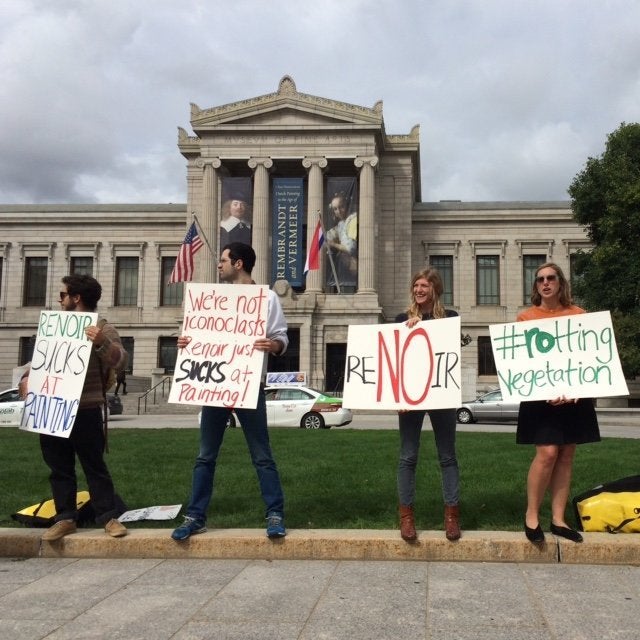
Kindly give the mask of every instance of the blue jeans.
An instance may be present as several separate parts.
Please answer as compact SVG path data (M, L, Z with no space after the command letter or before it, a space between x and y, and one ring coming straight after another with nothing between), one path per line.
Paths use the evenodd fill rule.
M456 427L456 409L439 409L427 411L410 411L399 413L399 427L401 443L397 478L399 501L401 505L413 506L415 496L415 479L421 433L424 417L428 412L434 434L439 463L441 468L443 497L445 505L450 506L458 505L459 499L459 472L455 449Z
M274 512L284 515L284 497L277 468L271 452L267 428L266 411L264 392L260 389L257 409L234 409L242 427L252 461L256 471L267 514ZM200 451L193 468L192 493L186 514L205 522L208 507L212 497L214 488L214 477L217 458L223 440L227 421L232 409L221 407L204 406L202 410L200 429Z

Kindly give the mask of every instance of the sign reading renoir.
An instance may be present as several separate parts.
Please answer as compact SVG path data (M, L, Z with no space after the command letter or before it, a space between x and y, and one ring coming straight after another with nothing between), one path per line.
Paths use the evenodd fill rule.
M98 314L89 312L51 311L42 311L40 315L28 381L28 390L20 429L62 437L69 437L75 420L91 354L92 344L85 335L86 328L97 323Z
M435 409L458 407L461 403L460 326L460 317L421 321L411 328L404 323L377 325L349 325L343 403L345 407L356 409L402 410Z
M268 287L263 285L217 284L186 283L183 328L182 334L192 338L188 346L178 351L172 386L168 401L182 404L248 408L256 408L265 353L252 348L256 339L265 337L268 314Z
M629 394L620 363L609 311L605 311L490 326L492 347L501 390L504 398L523 400L550 400L564 395L569 398L621 396Z

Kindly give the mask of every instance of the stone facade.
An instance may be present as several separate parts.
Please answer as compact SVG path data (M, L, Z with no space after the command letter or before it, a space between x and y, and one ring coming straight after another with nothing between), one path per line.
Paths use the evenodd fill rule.
M215 281L223 182L228 177L245 177L252 182L253 244L257 257L254 280L272 285L282 302L294 340L286 367L306 371L312 387L333 389L340 388L349 325L392 321L407 305L411 274L436 259L450 265L452 302L448 305L461 314L463 331L472 340L463 350L463 395L468 396L497 384L495 375L479 375L479 344L489 336L488 324L512 321L523 304L524 263L530 255L557 261L569 274L571 253L589 246L583 230L574 224L567 202L421 203L419 127L404 135L390 135L385 132L381 102L368 108L298 93L293 80L285 75L275 93L209 109L191 105L192 136L180 127L177 146L187 160L187 205L86 205L0 206L0 347L4 356L0 365L0 388L10 385L12 368L19 364L22 343L34 332L40 308L25 306L25 257L43 256L47 263L46 306L56 308L59 279L69 271L73 257L93 257L93 273L105 289L99 312L115 323L133 350L133 375L148 376L165 364L160 352L179 332L181 305L163 303L163 258L174 257L194 215L211 247L198 251L194 281ZM327 287L324 275L327 265L308 273L304 286L292 286L287 280L272 280L272 183L275 177L302 179L306 208L301 223L309 247L320 211L327 211L325 185L331 175L357 180L358 210L357 289L353 292L339 294ZM117 261L126 256L139 258L136 301L117 305ZM478 300L478 256L490 256L497 268L499 290L491 304Z

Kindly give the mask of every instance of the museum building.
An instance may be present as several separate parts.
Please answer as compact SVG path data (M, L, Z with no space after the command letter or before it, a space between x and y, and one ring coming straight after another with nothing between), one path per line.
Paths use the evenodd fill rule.
M294 80L285 75L274 93L206 109L191 104L191 132L178 128L178 149L186 160L186 204L132 205L0 205L0 388L10 387L13 368L30 360L40 310L57 308L61 277L71 272L91 273L104 286L98 312L117 326L129 355L130 374L155 379L173 371L182 315L183 283L168 284L186 230L195 222L205 244L196 255L194 282L217 282L216 267L221 244L238 239L251 243L258 257L253 274L255 282L270 285L280 298L289 326L290 346L285 356L270 359L269 370L306 372L311 386L334 392L342 390L349 325L389 323L408 306L411 275L421 268L434 265L444 277L444 305L460 313L462 324L462 393L467 398L497 385L488 325L512 321L527 304L536 266L553 259L570 275L573 254L590 246L584 230L574 222L568 202L421 202L419 125L403 135L386 133L381 102L367 108L298 92ZM320 222L326 240L319 254L319 268L304 273L306 257Z

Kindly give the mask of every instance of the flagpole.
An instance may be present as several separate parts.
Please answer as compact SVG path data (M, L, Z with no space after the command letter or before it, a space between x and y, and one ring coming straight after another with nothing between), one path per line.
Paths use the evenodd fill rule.
M325 239L325 247L327 255L329 260L332 273L336 286L338 294L341 294L340 284L338 279L336 270L333 258L332 253L329 247L329 241L324 225L322 217L320 211L317 212L318 217Z
M212 257L217 261L217 257L216 252L213 251L209 242L199 221L195 212L192 212L192 216L199 230L199 233L204 241L209 250Z

